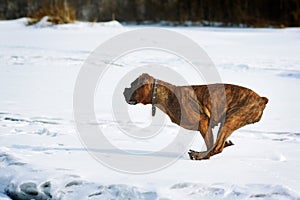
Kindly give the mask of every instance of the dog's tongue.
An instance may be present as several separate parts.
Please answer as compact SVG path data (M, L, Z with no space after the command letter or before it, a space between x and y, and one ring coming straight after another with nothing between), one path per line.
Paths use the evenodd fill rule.
M153 104L152 106L152 117L154 117L156 112L156 108Z

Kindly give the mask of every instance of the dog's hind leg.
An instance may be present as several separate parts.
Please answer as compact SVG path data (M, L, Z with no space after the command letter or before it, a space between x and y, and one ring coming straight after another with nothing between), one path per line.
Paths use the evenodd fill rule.
M231 116L228 116L224 123L220 129L219 131L217 140L211 152L209 153L211 157L212 156L221 153L225 147L227 147L232 145L234 144L230 141L228 142L226 141L228 137L232 134L232 132L242 127L247 124L242 120L241 120L242 118L235 115Z
M212 156L221 153L225 147L227 147L233 145L233 143L231 141L229 142L226 141L228 137L232 134L233 131L228 124L225 123L220 130L218 134L218 137L216 143L215 143L213 148L211 152L210 151L210 156Z

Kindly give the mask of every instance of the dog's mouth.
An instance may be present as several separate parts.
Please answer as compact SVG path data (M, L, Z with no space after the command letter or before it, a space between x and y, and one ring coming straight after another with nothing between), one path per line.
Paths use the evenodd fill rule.
M128 104L132 105L136 105L137 103L137 101L135 100L130 100L129 99Z

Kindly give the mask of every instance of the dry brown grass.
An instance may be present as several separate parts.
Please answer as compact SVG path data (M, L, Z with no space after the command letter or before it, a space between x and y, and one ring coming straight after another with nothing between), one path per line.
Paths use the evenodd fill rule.
M30 25L34 24L40 21L43 17L48 16L48 21L52 23L53 24L62 24L71 23L75 21L76 20L75 9L69 4L65 1L50 1L49 3L45 4L39 9L35 12L31 14L28 16L30 19L28 23Z

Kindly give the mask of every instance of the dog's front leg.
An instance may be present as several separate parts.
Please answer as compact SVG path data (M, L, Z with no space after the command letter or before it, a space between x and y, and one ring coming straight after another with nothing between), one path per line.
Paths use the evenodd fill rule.
M202 118L200 125L199 123L200 128L200 132L205 142L205 146L206 144L207 151L199 152L193 150L189 150L189 152L188 153L191 160L198 160L209 159L211 155L211 151L214 144L213 143L213 137L212 130L209 125L208 122L208 118L204 118L203 120Z

